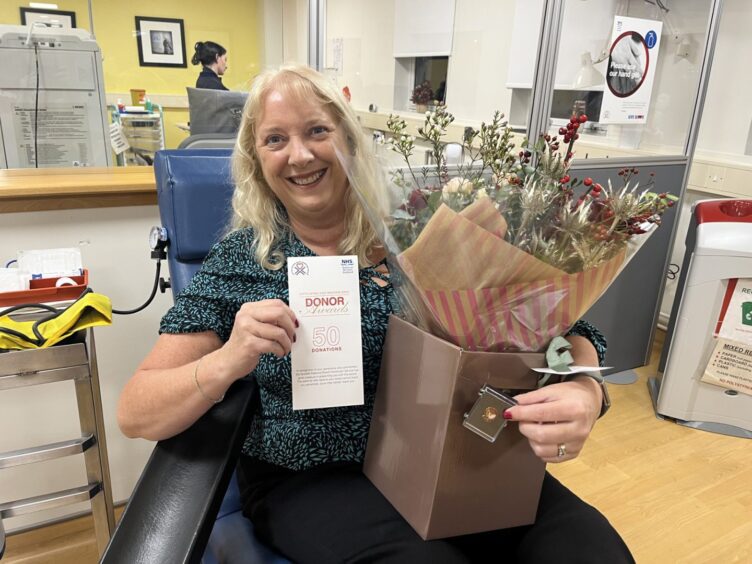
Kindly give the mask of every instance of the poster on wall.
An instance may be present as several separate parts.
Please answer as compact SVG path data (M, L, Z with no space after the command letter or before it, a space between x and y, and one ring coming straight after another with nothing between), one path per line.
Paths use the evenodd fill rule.
M602 106L600 122L618 124L646 124L656 67L662 28L662 22L621 16L615 16L613 26Z

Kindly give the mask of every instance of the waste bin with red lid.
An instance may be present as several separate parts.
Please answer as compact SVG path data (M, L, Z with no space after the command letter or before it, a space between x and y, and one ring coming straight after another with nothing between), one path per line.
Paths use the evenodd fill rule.
M668 328L661 365L664 375L650 379L649 384L657 414L694 428L752 439L752 200L699 200L694 207L686 241L686 251Z

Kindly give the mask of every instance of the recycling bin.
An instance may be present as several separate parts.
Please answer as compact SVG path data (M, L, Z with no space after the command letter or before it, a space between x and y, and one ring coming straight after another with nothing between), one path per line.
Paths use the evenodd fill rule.
M686 251L664 346L663 374L648 381L657 414L694 428L731 435L752 438L752 200L726 200L699 200L694 207L686 242Z

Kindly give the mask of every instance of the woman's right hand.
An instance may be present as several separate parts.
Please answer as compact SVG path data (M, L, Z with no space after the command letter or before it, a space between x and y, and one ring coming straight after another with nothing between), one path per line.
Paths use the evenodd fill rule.
M232 380L240 379L255 369L262 354L269 353L282 357L288 354L295 339L295 330L298 323L294 312L280 299L269 299L256 302L249 302L244 304L237 313L229 340L214 354L217 361L223 368L222 372L231 376Z
M237 313L229 340L223 343L214 331L179 334L162 334L153 348L124 388L118 407L118 421L125 436L160 440L173 436L189 427L212 406L213 398L221 398L233 382L246 376L255 369L261 355L267 352L282 357L288 353L295 338L296 318L291 309L281 300L265 300L244 304Z

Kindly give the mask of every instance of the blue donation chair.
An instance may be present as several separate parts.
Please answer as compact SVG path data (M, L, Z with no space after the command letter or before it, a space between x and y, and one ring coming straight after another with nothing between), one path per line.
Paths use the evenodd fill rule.
M237 382L228 390L224 401L211 409L190 428L177 436L158 442L137 484L101 562L106 564L123 563L197 563L210 564L232 562L283 564L288 562L255 539L251 523L242 515L238 488L234 471L242 444L257 402L255 381L246 379ZM168 238L167 254L172 291L176 295L198 270L212 245L222 236L230 218L230 201L233 189L230 171L230 151L223 149L159 151L154 164L161 221Z

